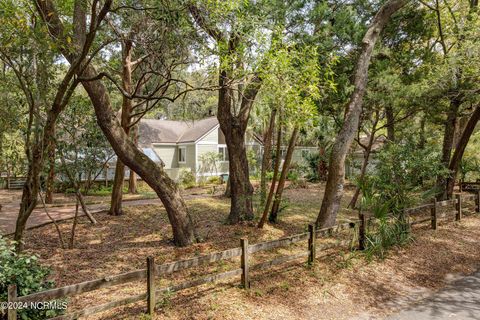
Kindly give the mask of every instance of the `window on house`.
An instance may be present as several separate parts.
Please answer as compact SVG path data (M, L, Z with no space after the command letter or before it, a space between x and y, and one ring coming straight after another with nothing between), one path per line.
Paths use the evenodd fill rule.
M178 161L181 163L185 163L186 161L186 148L184 147L179 147L178 152Z
M218 148L220 156L220 161L228 161L229 157L228 159L228 151L227 147L220 147Z

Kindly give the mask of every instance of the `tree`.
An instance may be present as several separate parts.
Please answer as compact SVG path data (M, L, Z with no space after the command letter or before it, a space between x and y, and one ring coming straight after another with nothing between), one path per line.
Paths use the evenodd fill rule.
M189 214L185 203L176 184L168 176L163 169L141 152L127 135L116 118L107 89L100 79L106 74L99 74L91 64L82 64L82 68L78 69L75 73L88 95L93 105L97 119L97 122L120 160L126 165L140 175L145 182L156 192L164 205L173 230L174 240L177 245L184 246L191 244L195 239L193 223ZM45 23L52 39L61 53L71 65L75 65L76 59L72 45L68 42L68 35L64 25L60 18L54 4L51 0L35 1L36 8L41 18ZM95 39L96 31L104 18L111 8L112 2L108 0L100 8L96 1L92 12L98 12L96 16L90 17L88 30L86 9L83 4L77 15L77 31L76 38L85 43L89 43Z
M407 3L407 0L389 0L381 7L375 16L362 41L362 45L361 52L356 65L354 84L354 90L345 111L345 118L342 126L335 140L330 158L327 182L321 208L316 223L317 227L328 227L335 224L337 212L338 212L343 191L345 168L345 159L359 125L363 97L366 88L368 76L368 69L375 44L385 26L392 15Z
M6 27L3 31L8 32L9 28L16 31L3 38L6 42L1 53L2 60L12 69L25 96L29 109L29 117L26 131L27 135L25 147L28 164L25 184L23 188L22 198L19 213L16 224L14 239L17 244L17 250L21 251L23 247L22 239L27 221L37 203L37 199L40 187L40 176L44 168L45 153L54 141L55 123L68 102L79 82L73 77L85 58L84 51L88 50L92 43L87 41L83 46L76 47L80 52L75 60L61 77L59 83L55 85L56 89L47 100L47 94L50 89L48 79L47 61L41 58L52 58L49 62L53 63L54 55L42 53L50 44L40 25L36 23L31 24L32 19L28 16L30 10L20 10L25 17L19 20L15 14L19 8L14 4L10 2L6 5L14 5L4 12L14 15L5 15ZM27 50L26 53L31 53L30 60L24 60L23 55L26 51L20 50L25 43L31 50ZM43 106L46 115L44 119L40 118L40 110ZM17 44L12 34L24 36L16 38ZM33 81L29 78L31 74L35 75ZM26 61L28 68L24 69Z

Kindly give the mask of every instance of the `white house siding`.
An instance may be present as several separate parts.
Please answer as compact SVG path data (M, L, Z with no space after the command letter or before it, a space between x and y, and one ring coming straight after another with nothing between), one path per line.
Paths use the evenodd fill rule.
M201 143L197 144L197 173L201 175L206 175L208 176L213 175L217 175L223 173L227 173L228 171L228 162L224 162L218 161L216 164L216 173L214 168L209 171L205 171L205 168L201 159L203 154L204 155L208 153L213 152L218 153L218 145L216 144L199 144ZM227 170L224 170L224 163L227 163Z
M201 139L197 142L201 144L204 143L206 143L217 144L219 140L219 128L215 128Z
M165 169L175 168L178 167L178 153L177 146L173 145L154 145L154 151L163 162L165 165Z
M195 144L180 144L179 143L178 148L185 147L186 149L186 159L185 163L178 163L178 167L181 168L189 168L193 171L195 171L196 163L196 150L195 152L196 147ZM178 159L178 154L177 157Z
M305 160L303 156L303 152L304 150L307 151L312 154L318 151L316 147L308 147L302 146L299 146L295 147L292 157L292 163L301 163L305 162Z

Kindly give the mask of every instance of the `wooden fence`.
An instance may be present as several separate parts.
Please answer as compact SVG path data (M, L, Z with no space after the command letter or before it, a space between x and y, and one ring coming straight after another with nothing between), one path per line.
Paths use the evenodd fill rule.
M308 265L312 266L322 250L327 250L353 243L350 239L333 243L328 243L318 246L316 239L332 235L342 230L358 227L358 249L364 249L367 224L372 218L360 213L359 220L352 221L329 228L316 230L313 225L308 225L308 232L274 240L250 245L247 238L241 239L239 247L200 256L194 258L156 265L153 257L147 257L146 268L71 285L39 292L23 296L17 296L17 290L16 285L10 285L8 289L8 303L19 303L42 302L65 298L99 289L106 288L135 281L145 280L147 285L146 292L100 305L89 307L81 310L51 318L58 320L74 319L108 310L117 307L141 301L147 301L147 312L151 315L155 315L155 307L158 296L168 292L174 292L234 277L240 276L241 286L246 289L250 288L250 272L257 270L264 270L273 266L300 259L305 258ZM475 211L480 213L480 191L476 194L462 195L456 195L455 199L440 201L436 201L413 208L405 209L405 215L411 225L415 225L429 221L433 229L437 229L439 218L445 218L447 214L439 214L439 208L455 205L455 220L462 220L462 207L463 201L474 199L476 204ZM183 270L231 258L240 257L240 264L238 268L220 273L212 274L164 288L157 288L155 282L162 276ZM268 261L251 265L250 258L255 253L282 247L286 247L308 239L305 250L297 254L280 256ZM8 320L17 320L17 310L9 307L8 312ZM430 208L430 216L422 219L421 214Z

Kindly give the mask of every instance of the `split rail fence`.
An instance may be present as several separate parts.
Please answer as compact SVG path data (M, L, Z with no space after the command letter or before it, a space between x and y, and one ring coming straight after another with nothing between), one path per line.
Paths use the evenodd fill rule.
M188 259L157 265L152 257L147 257L146 268L71 285L30 294L25 296L17 296L17 290L16 285L10 285L8 289L8 303L23 303L42 302L65 298L100 289L141 280L145 280L147 285L146 292L103 304L86 308L81 310L50 318L52 320L71 320L101 312L121 306L141 301L147 301L147 314L155 315L155 306L160 296L168 292L174 292L226 279L240 276L240 285L246 289L250 288L250 277L251 271L262 270L285 263L305 258L308 265L312 266L322 250L332 249L348 244L352 244L352 240L345 240L334 243L328 243L317 245L317 239L330 236L342 230L353 228L358 229L358 247L361 251L365 246L367 223L375 218L360 213L359 219L328 228L316 230L313 225L308 225L308 232L302 233L279 239L250 245L247 238L241 239L239 247L212 253ZM437 229L439 220L446 217L447 213L441 213L440 208L454 206L455 210L455 220L461 220L463 213L462 209L464 201L475 199L475 212L480 212L480 191L475 194L461 195L456 195L454 199L439 201L434 200L430 203L404 210L410 225L415 225L430 222L432 229ZM240 264L238 268L224 272L212 274L164 288L157 288L156 282L161 277L175 272L224 260L235 258L240 256ZM263 251L289 246L308 239L305 250L296 254L279 256L271 260L251 265L250 258L253 254ZM17 310L8 308L8 320L17 320ZM421 216L428 208L431 214L426 218Z

